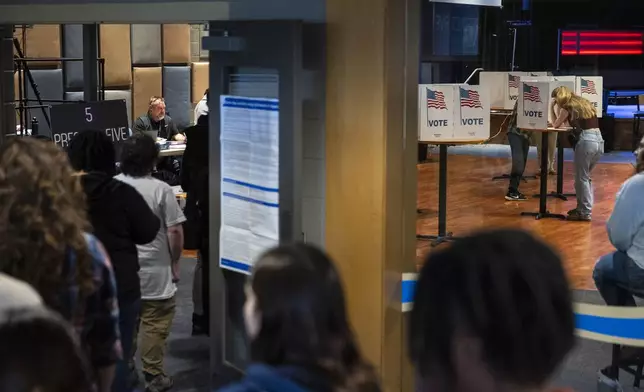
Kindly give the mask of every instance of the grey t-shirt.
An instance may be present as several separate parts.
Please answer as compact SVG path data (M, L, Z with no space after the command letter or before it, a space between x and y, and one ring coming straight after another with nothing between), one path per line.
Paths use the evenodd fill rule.
M176 292L176 285L172 282L171 257L167 228L183 223L186 219L176 199L171 187L167 184L150 176L137 178L119 174L115 178L132 186L142 195L151 209L161 221L161 226L155 239L150 243L137 246L140 268L139 275L141 282L141 289L142 299L149 300L161 300L173 297Z

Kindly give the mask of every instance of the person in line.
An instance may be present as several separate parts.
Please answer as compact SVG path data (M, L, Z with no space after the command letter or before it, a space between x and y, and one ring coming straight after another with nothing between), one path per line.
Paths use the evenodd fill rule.
M596 111L590 101L574 94L564 85L553 90L552 97L560 109L559 113L553 124L554 129L562 126L568 121L575 129L579 130L578 140L574 150L575 188L578 207L568 212L568 220L575 221L591 221L593 202L593 190L590 176L592 171L604 153L604 142L600 130Z
M547 383L575 344L572 294L559 256L549 247L526 232L516 230L503 229L478 233L458 240L449 247L429 255L419 274L410 321L408 347L411 360L418 374L417 392L539 392L548 390Z
M91 372L85 357L72 328L57 314L40 306L35 306L29 302L22 306L0 311L0 391L9 392L89 392L94 390L90 376ZM0 297L0 303L4 298Z
M113 392L128 392L129 360L131 356L132 345L141 307L141 291L138 273L139 265L136 245L143 245L154 241L160 228L160 222L139 192L131 186L113 178L116 173L115 150L113 143L104 132L91 130L77 133L70 142L67 151L72 166L79 174L86 197L88 208L88 215L93 228L93 233L105 247L112 262L116 278L120 316L119 324L124 357L117 365L116 375L112 388Z
M148 112L136 119L133 125L133 134L143 134L147 132L157 132L157 137L169 140L181 141L185 140L185 136L180 133L176 125L170 116L166 114L166 106L165 101L162 97L156 96L150 97Z
M260 257L246 286L246 301L244 307L246 329L251 340L251 359L253 364L248 368L244 380L220 390L226 392L267 392L346 391L359 392L380 390L379 381L374 370L361 355L347 316L344 294L340 277L331 260L322 251L305 244L281 245L269 251Z
M509 119L508 128L508 141L511 149L512 165L510 176L508 191L504 199L510 201L523 201L527 200L526 196L519 192L519 186L522 180L525 171L530 145L531 132L526 131L517 127L518 102L515 103L514 107Z
M0 271L26 282L36 289L47 306L58 312L75 327L83 346L89 357L99 391L104 392L110 391L116 362L122 357L119 335L119 320L115 281L109 258L100 242L87 232L90 226L87 220L84 196L79 177L75 176L65 153L52 143L32 138L12 138L0 148Z
M194 111L194 118L195 124L198 124L199 122L200 117L204 115L208 115L209 111L208 103L209 97L209 89L206 89L206 90L203 97L197 104Z
M151 176L159 151L154 141L150 137L143 135L135 135L123 143L121 161L122 173L115 178L132 186L143 196L149 207L161 221L161 227L152 242L137 246L140 269L139 274L141 285L141 311L140 324L141 340L140 344L142 365L147 391L158 392L169 390L173 384L173 379L164 373L164 360L166 343L175 313L175 295L177 290L176 283L179 279L179 261L183 248L183 232L182 225L186 220L172 190L169 185Z
M193 277L193 303L192 330L194 335L209 334L209 265L208 261L209 249L208 182L208 160L209 138L208 127L209 115L205 114L199 117L196 125L186 129L187 142L184 154L181 176L181 186L187 197L185 211L187 221L185 227L185 249L198 249L198 258Z

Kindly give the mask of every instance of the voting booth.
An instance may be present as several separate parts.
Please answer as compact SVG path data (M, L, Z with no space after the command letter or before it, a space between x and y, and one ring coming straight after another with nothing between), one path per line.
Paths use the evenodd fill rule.
M519 84L522 77L548 77L553 74L547 71L529 72L484 72L480 72L480 85L485 94L489 96L491 109L495 109L512 110L519 94Z
M575 82L575 87L574 92L578 95L590 101L597 110L597 117L602 117L603 109L603 77L597 76L577 76Z
M552 111L549 109L554 102L554 98L552 98L552 92L558 87L563 86L567 87L570 91L574 91L576 78L575 76L523 76L521 79L522 82L539 82L548 83L547 92L547 98L548 104L547 117L549 122L552 123L555 121Z
M419 141L438 141L484 139L490 137L490 100L483 92L482 87L462 84L439 84L435 85L419 85Z
M543 81L536 81L532 82L526 81L520 82L518 102L517 127L525 129L547 129L548 125L548 113L550 105L550 100L549 102L551 82Z

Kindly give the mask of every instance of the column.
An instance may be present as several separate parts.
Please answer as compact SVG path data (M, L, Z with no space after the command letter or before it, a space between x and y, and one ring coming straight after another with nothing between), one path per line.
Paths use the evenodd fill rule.
M400 309L400 284L402 272L415 272L417 121L417 104L418 96L420 0L327 0L326 151L326 248L339 265L347 292L348 310L362 349L366 356L379 370L386 391L412 391L412 371L406 360L404 315Z
M98 101L99 97L98 92L98 44L98 24L83 24L83 78L84 84L83 88L84 94L84 100L88 102Z
M14 73L13 50L13 25L0 25L0 146L4 141L6 133L14 133L16 125L16 116L14 102Z

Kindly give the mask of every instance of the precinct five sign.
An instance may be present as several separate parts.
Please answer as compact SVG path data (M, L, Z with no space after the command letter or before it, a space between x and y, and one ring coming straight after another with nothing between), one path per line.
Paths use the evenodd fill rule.
M97 130L105 132L115 144L119 144L129 137L129 129L126 104L124 100L109 100L105 101L82 103L71 103L52 106L50 114L51 118L52 137L55 144L65 149L73 137L76 133L87 130Z

